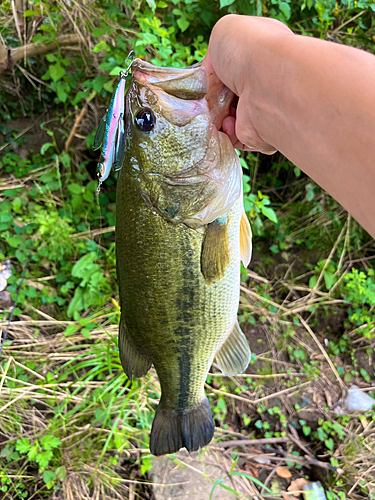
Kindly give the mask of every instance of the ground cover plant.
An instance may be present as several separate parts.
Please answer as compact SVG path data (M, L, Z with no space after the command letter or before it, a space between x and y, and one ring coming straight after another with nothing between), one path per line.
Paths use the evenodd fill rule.
M148 437L160 390L154 371L130 384L122 371L118 357L117 336L119 313L114 241L116 176L110 176L97 196L96 157L91 149L96 128L104 113L129 51L158 65L184 67L203 59L214 22L228 12L274 17L288 24L295 32L351 45L375 53L375 4L370 1L211 1L105 1L2 1L0 15L0 264L10 260L14 266L5 291L0 293L0 326L3 338L23 272L24 278L0 362L0 498L145 498L155 498L154 463L148 449ZM254 233L254 255L248 270L242 269L240 320L253 351L253 361L244 376L224 378L214 364L206 386L217 428L213 443L199 454L198 462L213 452L223 471L219 480L208 474L207 499L224 490L228 498L282 498L297 479L320 480L329 498L375 498L375 411L347 413L342 402L353 383L369 393L375 392L374 356L375 318L375 244L368 234L331 198L284 157L241 153L244 176L245 205ZM191 464L182 456L172 457L181 469Z

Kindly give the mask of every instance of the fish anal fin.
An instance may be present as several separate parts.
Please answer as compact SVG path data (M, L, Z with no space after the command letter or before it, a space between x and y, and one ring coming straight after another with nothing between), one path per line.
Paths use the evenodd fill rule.
M206 282L210 284L218 281L224 277L225 271L229 265L230 261L229 243L228 236L228 229L227 225L228 221L226 215L209 224L204 237L202 245L201 260L201 270Z
M146 375L151 366L152 362L140 353L134 345L129 335L126 325L122 318L121 318L119 330L119 353L122 366L125 373L130 380Z
M240 254L242 263L246 268L249 264L251 259L252 251L252 234L250 224L247 216L244 209L243 211L240 224Z
M190 452L195 451L209 443L212 439L214 432L214 424L209 403L205 396L203 401L197 406L183 410L173 410L163 408L163 400L159 403L153 423L150 438L150 450L153 455L158 456L175 452L184 447Z
M237 375L245 371L250 361L251 353L248 342L237 321L236 321L232 330L229 336L216 354L216 360L223 374L229 376Z

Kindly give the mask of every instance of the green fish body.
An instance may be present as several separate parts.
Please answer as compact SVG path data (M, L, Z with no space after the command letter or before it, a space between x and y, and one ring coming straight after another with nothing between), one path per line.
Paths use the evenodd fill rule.
M249 264L251 249L251 231L243 209L242 190L242 175L237 155L227 137L216 129L227 111L231 98L229 91L218 84L208 86L209 76L202 67L179 70L156 67L135 59L132 80L126 98L126 145L125 160L119 176L117 192L116 250L121 309L119 340L120 358L128 378L144 376L153 364L160 380L162 395L154 420L150 440L150 452L156 455L175 452L184 446L192 452L210 442L215 430L208 401L204 392L205 379L215 356L222 371L227 374L236 374L246 369L251 354L248 344L237 322L240 281L240 258Z

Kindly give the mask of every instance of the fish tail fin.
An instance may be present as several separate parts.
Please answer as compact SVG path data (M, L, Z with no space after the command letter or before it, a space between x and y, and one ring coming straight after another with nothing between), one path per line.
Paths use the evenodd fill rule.
M196 451L200 448L208 444L212 439L214 432L214 424L208 399L205 396L204 399L199 405L189 409L183 410L172 410L162 408L162 401L157 409L152 428L150 439L150 450L153 455L158 456L170 453L175 453L181 448L185 447L189 452Z
M124 321L121 318L119 330L119 351L121 363L124 371L131 382L133 377L137 378L144 376L150 368L152 363L148 359L138 352L131 339Z

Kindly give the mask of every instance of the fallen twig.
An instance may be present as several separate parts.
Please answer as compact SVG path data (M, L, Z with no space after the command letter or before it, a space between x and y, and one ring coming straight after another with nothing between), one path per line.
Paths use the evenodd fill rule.
M276 457L269 456L268 453L274 453L282 456L287 460L291 459L294 462L298 462L308 466L315 466L329 470L333 471L337 471L337 468L326 462L322 462L314 458L307 456L303 457L299 457L295 455L292 455L285 451L280 449L275 449L262 446L262 449L267 453L267 457L271 460Z
M81 41L80 37L74 34L64 35L58 36L54 42L50 43L32 43L24 45L20 47L10 48L3 46L0 52L0 75L5 71L11 69L16 62L24 58L55 52L58 46L66 46L78 44Z
M74 138L77 130L87 112L87 104L85 104L80 112L76 118L74 125L67 140L65 144L65 152L68 153L70 145Z
M294 442L288 437L276 437L272 438L249 439L227 441L219 443L215 443L215 446L222 448L234 447L247 445L270 444L277 443L281 443Z

